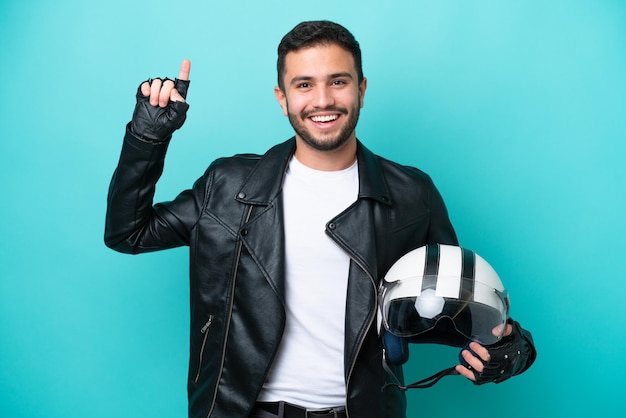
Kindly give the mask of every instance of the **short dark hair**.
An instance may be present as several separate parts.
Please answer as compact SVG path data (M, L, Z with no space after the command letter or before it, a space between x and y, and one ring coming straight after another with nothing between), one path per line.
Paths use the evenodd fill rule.
M278 84L281 89L284 89L283 76L285 72L285 61L286 55L290 52L297 51L303 48L311 47L321 45L337 45L345 49L352 54L357 72L359 84L363 79L361 51L359 44L353 35L344 27L336 23L325 20L319 21L310 21L302 22L297 25L283 37L278 47L278 58L277 62Z

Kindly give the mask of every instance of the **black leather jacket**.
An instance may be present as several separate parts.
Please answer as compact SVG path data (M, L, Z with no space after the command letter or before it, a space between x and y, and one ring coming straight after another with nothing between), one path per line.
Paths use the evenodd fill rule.
M281 191L284 171L296 145L293 138L272 148L264 155L242 155L216 160L190 190L183 191L174 201L152 205L155 185L162 172L167 143L154 144L141 141L127 130L120 160L109 190L105 242L110 248L127 253L139 253L186 245L190 247L190 355L188 388L190 417L247 418L261 389L277 351L284 327L284 247ZM327 223L326 232L351 258L346 310L345 355L346 404L348 416L358 418L405 417L405 394L393 388L380 391L388 378L382 367L381 343L376 331L377 289L379 282L391 265L408 251L429 243L457 244L457 239L441 197L429 177L417 169L396 164L375 155L358 143L359 196L355 203Z

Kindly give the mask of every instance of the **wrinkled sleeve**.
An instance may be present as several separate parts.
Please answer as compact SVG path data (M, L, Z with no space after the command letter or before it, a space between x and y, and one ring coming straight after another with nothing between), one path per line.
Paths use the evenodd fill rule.
M430 222L428 232L427 244L436 244L459 245L457 236L449 217L443 198L431 179L430 198Z
M522 373L528 369L535 361L537 354L534 341L531 332L521 327L521 325L516 321L509 319L509 323L513 324L513 333L518 334L521 341L521 353L519 362L513 371L513 375L517 375Z
M119 252L135 254L189 245L191 231L198 219L202 209L206 185L205 177L200 178L194 185L192 189L186 190L176 197L174 201L153 204L156 184L163 171L165 155L167 151L168 143L148 143L134 136L127 127L119 161L111 181L108 194L104 240L107 246Z

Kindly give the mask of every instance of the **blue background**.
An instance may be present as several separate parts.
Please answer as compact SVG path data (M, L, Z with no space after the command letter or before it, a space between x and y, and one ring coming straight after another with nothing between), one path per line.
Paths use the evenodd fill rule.
M512 295L512 315L533 332L540 355L528 373L501 384L476 387L464 379L450 376L429 390L410 392L410 416L475 417L504 413L509 417L559 417L614 416L623 412L625 277L626 2L617 0L555 1L383 1L345 0L341 2L229 1L126 1L89 2L70 0L2 1L0 8L0 129L0 238L0 417L182 417L186 415L188 292L186 248L135 257L113 253L101 243L108 183L119 154L125 124L131 117L137 83L151 76L176 76L182 58L192 59L189 119L171 146L157 199L170 199L193 182L214 158L239 152L260 152L293 134L273 97L276 46L283 35L301 20L328 18L346 25L362 44L365 74L370 79L357 135L376 153L428 171L443 194L463 245L478 252L496 268ZM456 362L456 350L425 346L413 348L407 378L416 380Z

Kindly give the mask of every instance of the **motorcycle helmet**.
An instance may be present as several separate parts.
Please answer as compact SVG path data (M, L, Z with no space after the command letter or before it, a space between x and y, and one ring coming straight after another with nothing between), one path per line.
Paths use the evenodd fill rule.
M379 315L378 320L386 349L387 360L392 364L402 364L408 360L407 343L435 343L462 347L470 341L476 341L484 345L490 345L500 340L505 332L509 311L509 297L497 273L485 260L473 251L457 246L437 244L424 246L411 251L395 262L385 275L379 290Z

